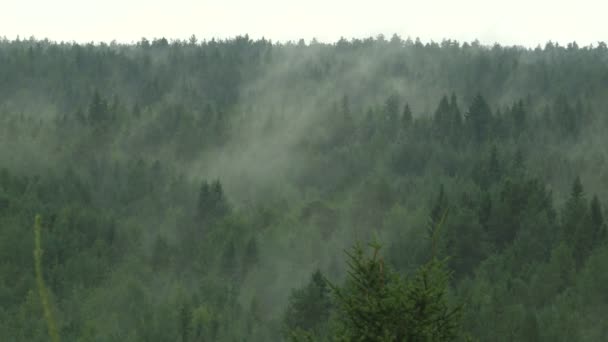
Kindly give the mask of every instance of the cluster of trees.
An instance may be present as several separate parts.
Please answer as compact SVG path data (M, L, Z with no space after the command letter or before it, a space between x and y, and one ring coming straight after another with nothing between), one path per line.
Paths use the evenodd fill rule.
M276 43L242 37L221 41L147 39L131 45L58 43L42 40L0 41L0 341L49 341L44 309L54 317L56 334L66 341L224 341L323 340L410 341L428 340L557 341L598 341L608 336L603 319L607 311L608 237L605 206L608 196L607 116L608 54L605 44L589 47L548 43L544 48L490 47L452 41L422 43L397 37L342 41L332 44ZM41 250L35 243L31 222L38 213ZM40 272L34 272L33 250L45 280L39 292ZM362 247L357 242L377 240L385 244Z
M441 341L454 340L464 336L460 330L460 318L462 307L449 304L449 273L445 270L443 262L434 258L422 266L411 279L404 280L385 263L379 252L382 247L377 243L370 243L371 257L357 243L348 254L349 277L342 287L337 287L324 279L319 270L314 273L308 285L292 293L285 316L285 336L287 340L302 341L357 341Z

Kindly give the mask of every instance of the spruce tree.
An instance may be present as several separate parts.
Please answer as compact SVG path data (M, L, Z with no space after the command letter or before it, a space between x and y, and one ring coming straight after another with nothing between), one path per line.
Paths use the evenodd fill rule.
M487 140L491 134L492 114L489 106L481 94L475 95L475 97L466 115L466 122L468 126L471 137L475 143L481 143Z
M459 320L461 307L450 305L447 292L450 275L445 269L445 263L434 257L427 263L419 268L415 275L410 279L403 279L386 264L380 254L381 245L370 243L371 255L368 255L360 245L355 245L348 255L349 276L344 286L340 287L331 285L337 305L337 318L339 322L336 339L342 341L438 341L454 341L459 335Z

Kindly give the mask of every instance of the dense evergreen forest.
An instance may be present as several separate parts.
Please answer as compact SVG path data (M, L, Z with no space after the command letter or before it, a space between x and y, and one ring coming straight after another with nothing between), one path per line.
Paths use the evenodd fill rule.
M0 341L50 341L49 333L62 341L600 341L608 340L608 241L605 211L608 195L608 50L604 42L588 47L550 43L534 49L444 40L440 43L382 37L326 43L278 43L241 36L226 40L198 41L193 35L189 40L144 39L134 44L84 44L0 39Z

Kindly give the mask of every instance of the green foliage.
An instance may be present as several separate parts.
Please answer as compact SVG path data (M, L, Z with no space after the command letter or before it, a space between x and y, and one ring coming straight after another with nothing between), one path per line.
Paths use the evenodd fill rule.
M481 94L477 94L473 100L466 115L466 122L474 142L478 144L487 140L492 134L492 111L484 98Z
M403 128L407 129L408 128L409 128L413 121L413 118L411 109L408 103L405 103L401 119Z
M398 38L356 39L335 43L278 43L241 36L220 41L144 39L135 44L95 44L57 43L46 40L0 40L0 341L48 341L48 319L39 314L41 305L57 319L54 330L66 341L220 341L330 340L335 337L356 338L354 321L364 325L368 338L439 338L441 329L427 321L455 303L466 303L458 331L482 341L599 341L608 335L602 318L608 316L604 287L607 264L605 202L608 198L605 148L607 144L605 44L586 47L549 43L543 48L530 49L447 40L438 43ZM339 263L342 248L376 234L387 243L387 258L352 251L351 267ZM37 212L43 217L44 258L31 273L32 250L40 249L25 228ZM333 296L320 274L300 289L299 281L317 269L336 281L340 297ZM433 228L442 221L441 231L420 229L430 221ZM415 303L428 303L418 317ZM45 291L35 291L41 278Z
M229 213L230 209L229 205L225 197L222 185L219 180L217 180L211 183L203 182L200 189L197 206L197 216L202 221L210 220L224 217Z
M284 315L285 335L286 339L303 340L307 338L318 340L323 334L327 334L328 325L328 321L332 307L330 292L330 288L321 272L317 269L313 274L308 284L304 287L296 290L291 293L286 311Z
M381 246L371 243L371 256L366 255L362 247L357 245L348 253L349 259L348 279L343 287L332 286L337 301L339 327L336 339L342 341L444 341L453 340L459 335L458 326L460 308L448 305L448 289L449 273L445 270L444 262L434 259L421 267L411 279L405 281L387 266L379 254Z

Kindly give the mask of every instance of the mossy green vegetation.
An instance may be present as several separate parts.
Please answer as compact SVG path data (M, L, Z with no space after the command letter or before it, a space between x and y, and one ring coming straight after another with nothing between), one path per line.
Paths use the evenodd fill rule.
M398 38L343 41L333 44L275 43L243 37L194 43L157 39L130 44L77 44L34 40L0 40L0 341L48 341L56 333L64 341L257 341L354 339L356 335L379 340L580 341L606 341L606 298L608 167L607 45L586 46L549 44L535 49L450 41L424 42ZM382 250L366 245L351 249L358 241L383 241ZM31 219L38 212L43 217L32 240Z

